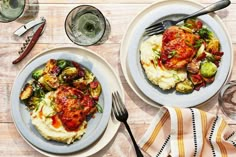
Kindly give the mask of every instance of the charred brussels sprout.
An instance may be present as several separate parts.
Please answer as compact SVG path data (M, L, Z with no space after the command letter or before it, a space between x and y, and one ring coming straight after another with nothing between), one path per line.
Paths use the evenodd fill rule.
M94 79L95 77L90 71L86 70L85 71L85 77L84 75L86 82L87 80L87 84L91 83Z
M187 78L185 81L181 82L176 85L176 91L180 92L181 93L188 94L186 93L191 93L194 89L193 83L189 80Z
M99 95L100 96L102 89L100 83L98 81L94 81L90 83L90 88L89 88L91 96L95 99L98 99Z
M217 67L214 63L207 61L203 62L201 65L200 72L202 76L207 78L211 77L215 75L217 71Z
M49 87L50 85L50 87L55 89L55 88L59 87L59 82L58 78L54 75L47 74L43 76L44 80L44 82L46 82Z
M46 64L44 71L45 74L58 75L60 73L60 69L58 65L57 66L57 61L54 59L50 59Z
M26 83L23 89L20 94L20 100L25 100L29 98L33 93L33 88L31 84L27 83L27 85Z
M33 78L36 80L38 80L43 74L43 69L38 69L34 71L33 70L32 77Z
M66 67L62 72L60 77L63 81L68 82L72 81L73 80L77 77L78 77L78 69L75 67Z
M69 65L67 61L65 60L57 60L57 65L62 69L63 69Z

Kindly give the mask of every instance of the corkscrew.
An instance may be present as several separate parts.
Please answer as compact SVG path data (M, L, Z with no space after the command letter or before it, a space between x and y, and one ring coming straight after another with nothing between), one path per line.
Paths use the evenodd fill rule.
M41 18L30 22L22 26L14 32L14 35L21 36L31 29L32 27L32 31L31 35L27 36L25 42L21 48L18 53L21 55L18 58L12 62L12 64L16 64L22 60L32 49L36 43L43 32L45 27L46 21L42 16Z

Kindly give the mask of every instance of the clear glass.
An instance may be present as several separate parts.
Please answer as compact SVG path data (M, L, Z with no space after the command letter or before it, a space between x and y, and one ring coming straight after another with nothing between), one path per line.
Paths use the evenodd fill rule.
M0 0L0 22L6 23L9 22L16 20L23 12L25 5L25 0Z
M219 94L218 101L219 99L219 104L223 113L228 117L234 120L236 120L236 81L231 81L227 83L221 90Z
M83 46L88 46L96 44L101 44L105 42L108 38L110 31L110 25L108 21L101 12L96 8L92 6L88 5L82 5L75 8L68 14L66 19L65 22L65 29L66 33L70 40L76 44Z

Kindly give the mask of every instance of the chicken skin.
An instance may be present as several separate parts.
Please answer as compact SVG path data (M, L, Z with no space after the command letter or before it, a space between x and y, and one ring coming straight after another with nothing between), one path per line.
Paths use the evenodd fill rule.
M191 62L192 59L196 53L197 50L194 47L194 45L195 41L200 37L190 32L185 31L177 26L173 26L169 28L163 33L162 47L161 52L161 60L164 66L168 69L180 69L185 68L188 63Z

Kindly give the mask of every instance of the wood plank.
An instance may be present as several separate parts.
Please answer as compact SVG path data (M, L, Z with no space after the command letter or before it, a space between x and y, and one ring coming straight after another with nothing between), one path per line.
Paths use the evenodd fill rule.
M38 42L41 43L71 43L71 42L66 35L64 28L64 22L67 15L70 10L75 7L75 5L53 4L40 4L40 9L38 17L44 16L47 20L46 30L43 35ZM111 33L107 42L105 43L120 43L128 25L135 16L135 15L148 5L146 4L137 4L133 5L129 4L96 4L95 6L99 8L104 14L110 22L111 28ZM21 38L13 36L13 32L22 25L21 23L14 22L10 23L0 23L0 43L23 43L27 37L25 36ZM230 7L222 11L216 12L222 19L228 29L232 39L233 43L236 43L236 32L234 31L234 27L236 24L236 4L232 4Z
M102 3L117 4L123 3L128 4L140 4L147 3L147 4L156 2L158 0L141 0L143 1L139 0L105 0L101 1L95 0L59 0L61 1L55 0L39 0L39 3L66 3L64 4L71 3L75 3L92 4L100 4ZM213 3L219 1L217 0L196 0L197 2L204 3ZM235 0L231 0L232 3L235 3L236 2Z
M45 156L37 152L27 144L19 134L16 129L13 123L0 123L0 128L1 132L0 137L0 150L1 154L0 156L7 156L5 157L12 156L29 157L32 156L37 157L41 157ZM133 157L134 150L131 142L130 137L124 126L125 125L121 125L117 134L112 142L99 152L95 155L93 156L105 157L109 156L110 157L124 156L128 156L128 154ZM134 136L137 141L141 138L147 129L149 125L149 124L146 123L142 124L135 124L129 123ZM234 126L230 126L234 129L236 129L236 127Z

